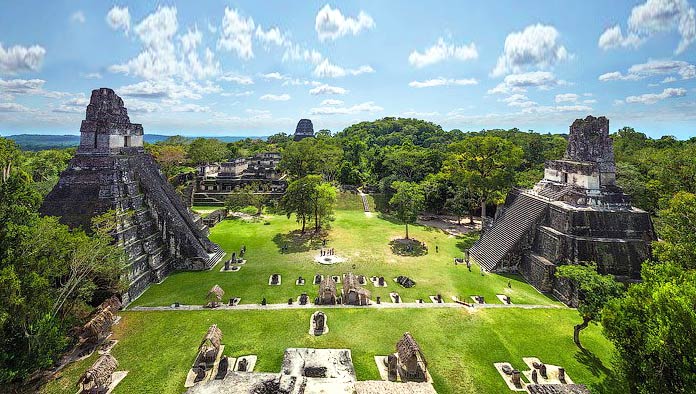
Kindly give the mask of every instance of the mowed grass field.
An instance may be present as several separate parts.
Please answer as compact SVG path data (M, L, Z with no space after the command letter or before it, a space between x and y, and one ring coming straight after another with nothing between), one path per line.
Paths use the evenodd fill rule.
M311 284L314 275L340 275L349 272L368 277L384 276L389 286L378 288L369 283L365 287L371 291L373 300L378 296L388 303L390 292L398 292L405 302L413 302L422 297L427 303L431 295L441 294L446 302L452 302L451 297L456 296L469 302L472 295L483 295L487 303L500 303L495 294L508 294L515 304L552 304L557 302L538 292L516 275L481 274L479 267L474 264L470 273L464 265L454 266L453 257L462 257L464 249L470 247L477 238L476 234L459 237L452 236L439 229L421 226L409 226L410 237L426 243L429 252L421 256L401 256L394 253L390 245L391 240L405 237L404 225L376 213L366 217L358 195L342 194L330 229L327 234L327 248L334 248L337 256L344 258L345 262L332 265L321 265L313 260L320 253L321 237L297 239L296 235L299 225L294 218L273 214L255 222L238 219L226 219L211 229L210 239L218 244L230 255L247 245L246 262L238 272L220 272L223 261L209 271L173 273L160 284L153 285L130 306L166 306L176 302L184 304L204 305L207 292L217 283L224 289L226 298L241 297L241 303L259 304L264 297L270 303L287 303L289 298L295 299L305 291L313 301L319 286ZM392 280L400 275L408 276L416 282L416 286L409 289L403 288ZM281 286L268 286L269 277L275 273L282 275ZM294 283L300 275L307 281L303 287ZM280 250L286 243L289 249L285 254ZM205 212L206 207L193 207Z
M546 363L563 366L573 381L588 385L593 392L622 393L627 391L611 371L612 345L594 324L582 332L582 341L589 352L579 352L572 340L573 325L579 322L577 311L566 308L543 309L495 308L470 311L466 308L392 309L360 308L324 309L330 332L320 337L308 335L310 315L317 309L273 310L123 311L121 323L114 327L114 338L120 340L111 352L119 362L119 370L128 370L129 374L116 389L114 393L183 393L185 377L194 359L201 340L210 324L218 324L224 335L225 354L234 357L252 354L259 356L255 371L280 372L284 350L289 347L350 348L358 380L380 379L373 356L394 353L396 343L405 332L411 332L423 349L437 393L510 393L492 363L506 361L524 370L523 357L534 356ZM371 217L364 215L358 195L343 195L328 237L329 243L348 262L324 267L312 261L319 250L309 243L290 243L287 235L298 227L296 222L283 216L270 216L269 223L226 220L212 229L210 237L229 253L246 244L248 261L238 273L219 273L220 264L212 271L175 273L159 285L154 285L131 305L167 306L176 301L186 304L203 304L208 290L215 284L222 286L227 298L237 296L245 303L259 303L264 296L271 303L283 303L305 291L314 299L318 286L310 285L313 274L336 275L350 271L368 276L386 276L388 288L366 287L387 301L389 291L398 291L407 303L439 293L450 303L450 295L465 297L475 294L483 295L489 303L498 303L495 293L510 294L514 303L550 305L559 303L539 293L519 278L488 274L482 275L476 265L470 273L465 266L454 266L452 260L475 240L475 236L453 237L437 229L412 225L411 235L429 246L429 254L417 257L398 256L392 253L389 240L403 237L404 226L375 214ZM97 358L97 354L69 366L40 391L45 394L74 392L77 379ZM391 279L398 275L408 275L418 283L414 288L404 289ZM268 286L268 278L274 272L282 275L282 286ZM300 274L308 280L306 286L295 286L295 280ZM287 241L290 253L280 253L280 247Z
M520 370L526 369L521 357L536 356L546 363L563 366L573 381L588 385L594 392L621 393L626 391L613 377L609 368L613 348L595 325L583 331L582 340L589 353L581 353L572 342L572 328L578 319L577 312L569 309L492 309L468 312L464 309L416 309L380 310L355 308L326 310L329 333L318 338L308 334L309 320L313 310L241 311L208 311L122 312L123 320L114 328L114 337L120 341L111 352L119 362L119 369L130 372L113 393L182 393L186 375L195 357L198 345L210 324L218 324L224 335L225 354L233 357L254 354L259 356L255 371L280 372L284 349L289 347L350 348L358 380L380 379L373 357L394 352L396 343L406 330L413 334L424 352L438 393L511 393L493 366L494 362L507 361ZM58 378L43 388L41 392L46 394L74 392L77 378L97 357L92 357L65 368Z

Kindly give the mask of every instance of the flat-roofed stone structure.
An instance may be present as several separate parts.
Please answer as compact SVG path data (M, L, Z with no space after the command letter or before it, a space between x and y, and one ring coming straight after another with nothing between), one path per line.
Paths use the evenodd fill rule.
M113 235L116 243L124 249L128 256L128 292L121 297L125 304L143 292L149 284L159 282L174 270L198 270L210 268L224 256L224 251L207 239L207 227L188 210L181 198L163 175L153 158L143 150L143 125L131 123L122 99L110 88L93 89L81 128L81 141L76 153L53 190L47 196L40 210L43 215L59 216L61 222L72 227L81 227L89 231L92 218L113 209L117 213L118 223Z
M589 116L584 119L577 119L570 127L568 146L563 159L547 161L543 179L530 190L513 189L508 195L504 206L498 211L494 220L471 250L471 255L484 270L498 272L518 272L540 291L552 293L567 303L573 305L577 304L577 292L573 284L555 277L555 268L559 265L594 261L601 273L612 274L622 280L640 279L641 263L651 256L650 243L656 239L650 215L646 212L631 206L630 199L616 183L613 145L609 133L609 119Z

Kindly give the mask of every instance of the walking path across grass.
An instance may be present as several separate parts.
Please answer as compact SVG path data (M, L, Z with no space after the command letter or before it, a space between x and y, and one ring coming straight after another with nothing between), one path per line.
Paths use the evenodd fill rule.
M156 306L152 307L140 306L129 308L130 311L199 311L206 310L210 311L215 310L275 310L298 309L418 309L441 308L463 308L473 311L477 309L499 308L502 309L571 309L564 306L558 305L505 304L472 304L469 306L451 302L452 303L384 303L378 304L374 303L366 306L357 307L352 305L318 305L310 304L306 305L294 304L269 304L265 305L255 304L240 304L236 306L222 305L213 309L198 305L180 305L179 307L165 306Z

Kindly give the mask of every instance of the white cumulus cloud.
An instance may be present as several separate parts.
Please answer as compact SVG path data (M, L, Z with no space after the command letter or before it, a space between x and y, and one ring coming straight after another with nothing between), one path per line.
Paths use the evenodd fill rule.
M106 20L109 26L114 30L123 30L127 33L130 29L131 23L131 19L128 7L123 7L115 6L107 13Z
M363 65L355 69L347 69L332 63L328 59L324 59L324 61L317 65L314 70L314 75L320 78L325 77L329 77L334 78L343 77L347 75L358 75L366 73L373 73L374 69L368 65Z
M39 70L43 62L46 51L42 46L36 45L25 47L20 45L16 45L6 48L5 49L0 41L0 74L15 74L20 72L35 71Z
M410 87L417 88L437 87L442 86L461 86L474 85L479 84L477 80L473 78L465 79L448 79L441 77L437 78L423 81L413 81L408 84Z
M31 112L31 109L28 108L22 105L15 103L0 103L0 112Z
M265 44L274 44L278 46L283 46L289 42L285 34L282 33L278 27L274 27L268 30L264 30L261 25L257 25L255 33L255 37Z
M274 94L267 94L263 95L259 98L260 100L269 101L287 101L291 99L290 95L285 93L285 94L276 95Z
M524 73L507 75L502 82L498 84L495 88L488 90L487 94L501 94L522 93L531 87L535 87L541 90L548 90L556 86L565 85L568 83L562 80L558 80L553 73L546 71L535 71Z
M248 76L233 74L235 73L227 73L227 74L221 76L219 79L227 82L231 82L242 85L250 85L254 84L254 82L252 78Z
M220 35L217 45L218 48L234 52L242 59L247 60L254 57L253 51L252 36L254 34L255 24L252 17L245 18L241 16L238 10L226 7L224 11Z
M601 49L606 50L619 47L629 47L636 48L642 44L644 40L634 33L629 33L624 35L619 25L615 25L615 26L608 28L600 37L598 41L598 45Z
M644 94L637 96L630 96L625 99L625 103L634 103L649 104L653 104L659 101L669 98L682 97L686 95L686 89L682 88L668 88L663 90L663 92L655 94L653 93Z
M555 96L555 103L572 102L577 102L577 101L579 97L577 94L571 93L567 93L563 94L559 94Z
M343 115L360 113L365 112L370 113L379 112L383 110L383 108L379 106L374 104L374 102L367 102L355 105L350 107L330 106L324 106L313 108L309 111L311 115Z
M340 10L332 8L328 3L317 13L315 20L315 29L318 35L320 41L333 40L349 34L356 35L362 31L374 28L375 24L373 19L361 10L356 18L344 16Z
M175 38L179 27L176 7L159 7L156 11L146 16L139 24L135 26L134 30L143 47L140 53L135 57L121 64L112 65L108 68L111 72L137 76L148 80L165 79L177 77L184 80L201 79L215 76L219 73L220 65L215 59L214 53L207 47L203 52L203 59L200 58L197 49L202 40L202 33L195 27L179 37L180 49L176 46Z
M558 42L560 35L555 27L541 24L527 26L523 31L510 33L506 38L503 52L499 57L496 66L492 72L492 76L501 76L512 72L518 73L525 68L529 67L548 68L570 57L565 47Z
M310 89L309 93L312 95L323 95L328 94L343 95L349 92L344 88L336 86L332 86L327 84L322 84L311 89Z
M463 61L470 60L478 58L478 52L474 42L467 45L458 46L454 44L448 43L441 37L440 37L435 45L428 48L423 52L415 51L411 52L408 59L410 64L418 68L424 67L429 65L434 64L450 59L455 59Z
M649 38L658 33L677 31L681 38L675 51L676 55L682 53L696 40L696 12L687 0L647 0L646 2L633 7L627 22L628 31L624 36L618 24L604 31L598 42L599 48L606 49L621 47L631 47L636 48Z
M649 60L648 62L639 64L632 65L625 74L618 71L611 72L603 74L597 78L601 81L624 80L634 81L652 77L666 75L678 76L683 80L696 78L696 66L685 61L673 60ZM668 82L675 81L676 77L672 79L667 80Z

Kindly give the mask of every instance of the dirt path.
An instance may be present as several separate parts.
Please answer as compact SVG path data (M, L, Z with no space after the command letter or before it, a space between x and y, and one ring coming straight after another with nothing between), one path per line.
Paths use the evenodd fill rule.
M480 230L481 226L480 219L474 218L474 223L470 225L468 218L463 219L461 224L457 224L457 220L451 217L443 215L427 215L419 217L417 223L426 226L438 228L453 236L458 236Z

